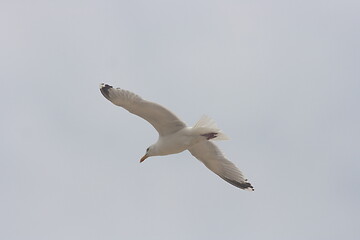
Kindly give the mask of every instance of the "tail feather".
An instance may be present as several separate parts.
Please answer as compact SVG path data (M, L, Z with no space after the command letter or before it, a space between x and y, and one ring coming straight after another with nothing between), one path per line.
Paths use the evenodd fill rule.
M215 138L211 138L211 140L227 140L229 139L217 126L215 121L209 117L205 115L204 114L194 126L193 128L197 130L201 135L214 134L217 136Z

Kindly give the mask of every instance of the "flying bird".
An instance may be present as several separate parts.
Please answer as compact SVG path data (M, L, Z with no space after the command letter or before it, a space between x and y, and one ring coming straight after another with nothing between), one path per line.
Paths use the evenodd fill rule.
M112 86L102 83L100 86L100 90L104 97L114 104L123 108L147 121L158 131L159 135L158 141L147 148L145 155L139 160L142 162L149 157L154 156L161 156L179 153L183 151L187 150L196 158L202 162L205 166L227 182L239 188L247 190L254 191L253 186L244 177L241 171L230 161L226 158L212 140L223 140L227 139L226 135L218 128L213 120L207 116L203 116L193 127L189 127L174 114L169 110L159 104L142 99L141 97L129 91L118 88L113 88Z

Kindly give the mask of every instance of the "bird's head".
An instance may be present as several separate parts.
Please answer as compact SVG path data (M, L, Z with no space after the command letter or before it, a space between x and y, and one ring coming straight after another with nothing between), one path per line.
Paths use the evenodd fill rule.
M152 145L146 149L146 152L144 156L140 159L140 163L142 162L149 157L154 156L155 154L155 147Z

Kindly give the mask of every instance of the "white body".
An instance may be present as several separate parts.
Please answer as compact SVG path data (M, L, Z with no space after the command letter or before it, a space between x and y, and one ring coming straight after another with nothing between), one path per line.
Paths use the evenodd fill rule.
M194 129L190 127L186 127L171 135L162 136L160 137L159 135L158 141L153 145L152 145L154 148L153 153L160 156L174 154L179 153L186 150L192 145L200 141L200 136L196 134L196 131L192 130Z
M209 141L203 135L212 132L217 132L217 137L213 139L219 140L220 138L224 140L227 139L225 135L218 130L215 126L210 126L212 127L207 126L205 127L197 124L193 127L185 127L178 131L170 135L159 136L158 141L151 146L153 147L152 152L153 156L160 156L174 154L179 153L188 149L201 141ZM198 122L205 120L213 121L209 118L205 116Z

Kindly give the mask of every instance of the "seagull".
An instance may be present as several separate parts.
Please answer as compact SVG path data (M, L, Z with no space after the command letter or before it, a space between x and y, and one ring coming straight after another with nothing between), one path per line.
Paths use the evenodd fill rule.
M107 84L101 83L100 90L104 97L114 104L123 108L147 121L156 129L159 134L157 142L148 147L145 154L139 161L142 162L149 157L154 156L161 156L179 153L187 150L196 158L202 162L205 166L227 182L241 189L254 191L253 186L244 177L242 173L232 162L227 159L216 145L211 141L216 140L223 140L227 139L226 135L217 127L215 122L210 118L206 116L201 117L199 121L192 127L189 127L172 112L159 104L145 100L136 94L124 89L114 88Z

